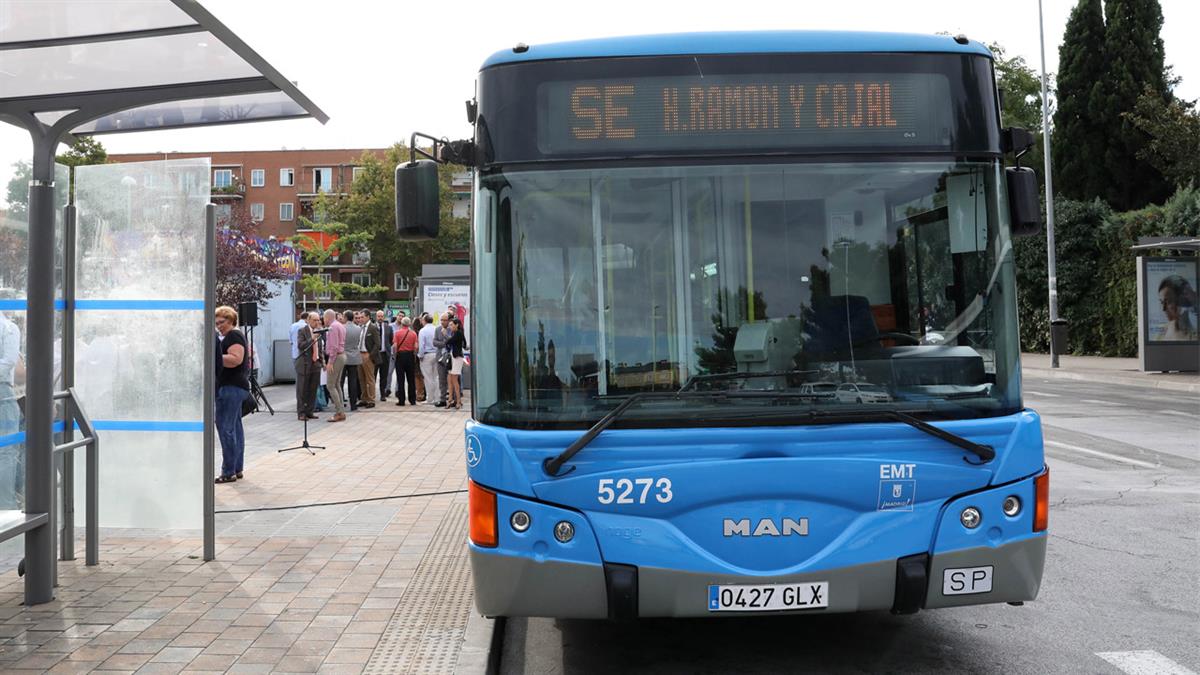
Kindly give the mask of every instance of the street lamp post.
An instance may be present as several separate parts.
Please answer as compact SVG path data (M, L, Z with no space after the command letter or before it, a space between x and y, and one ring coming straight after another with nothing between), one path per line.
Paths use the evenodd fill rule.
M1039 35L1041 54L1041 93L1044 152L1044 165L1047 221L1046 226L1049 304L1051 368L1059 368L1059 347L1064 346L1057 344L1055 327L1059 324L1056 270L1054 228L1054 207L1051 162L1050 128L1048 114L1047 80L1042 9L1042 0L1038 0L1039 16Z

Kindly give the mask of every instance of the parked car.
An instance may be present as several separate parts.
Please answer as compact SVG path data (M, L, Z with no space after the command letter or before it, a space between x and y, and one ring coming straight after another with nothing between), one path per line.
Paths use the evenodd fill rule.
M836 397L840 402L849 403L886 403L891 402L892 398L886 390L881 386L868 383L844 383L837 386Z
M821 402L826 401L833 401L837 399L837 384L832 382L811 382L802 384L799 393L804 396L809 396L815 401Z

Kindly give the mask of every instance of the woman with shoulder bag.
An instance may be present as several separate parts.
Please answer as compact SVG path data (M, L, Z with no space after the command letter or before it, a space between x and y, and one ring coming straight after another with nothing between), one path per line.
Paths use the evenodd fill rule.
M238 319L237 313L232 307L222 306L215 310L215 321L218 338L215 352L216 362L216 410L215 419L223 457L221 473L214 481L219 484L233 482L243 477L244 450L245 446L242 418L243 404L249 396L249 372L247 360L247 342L241 331L236 328Z
M450 359L448 379L448 399L447 408L462 409L462 399L461 376L465 360L464 353L466 346L465 336L461 320L453 317L450 321L450 335L447 339L446 346L446 352Z
M408 404L416 405L418 400L417 365L418 333L412 327L410 318L404 317L393 333L393 343L395 354L395 359L397 406L405 406L405 396L407 391Z

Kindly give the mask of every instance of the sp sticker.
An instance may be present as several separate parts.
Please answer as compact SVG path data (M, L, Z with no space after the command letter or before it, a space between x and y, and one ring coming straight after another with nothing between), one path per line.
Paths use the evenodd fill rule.
M466 460L468 467L474 467L478 465L482 458L483 452L482 445L477 436L472 435L467 437Z

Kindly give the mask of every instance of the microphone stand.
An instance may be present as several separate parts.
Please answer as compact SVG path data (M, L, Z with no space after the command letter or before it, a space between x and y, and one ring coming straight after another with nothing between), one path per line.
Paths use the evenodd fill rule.
M300 445L290 447L277 450L277 453L281 453L289 451L303 449L308 451L311 455L315 455L314 449L326 449L326 446L312 445L309 443L308 436L308 418L306 417L303 422L303 439Z

